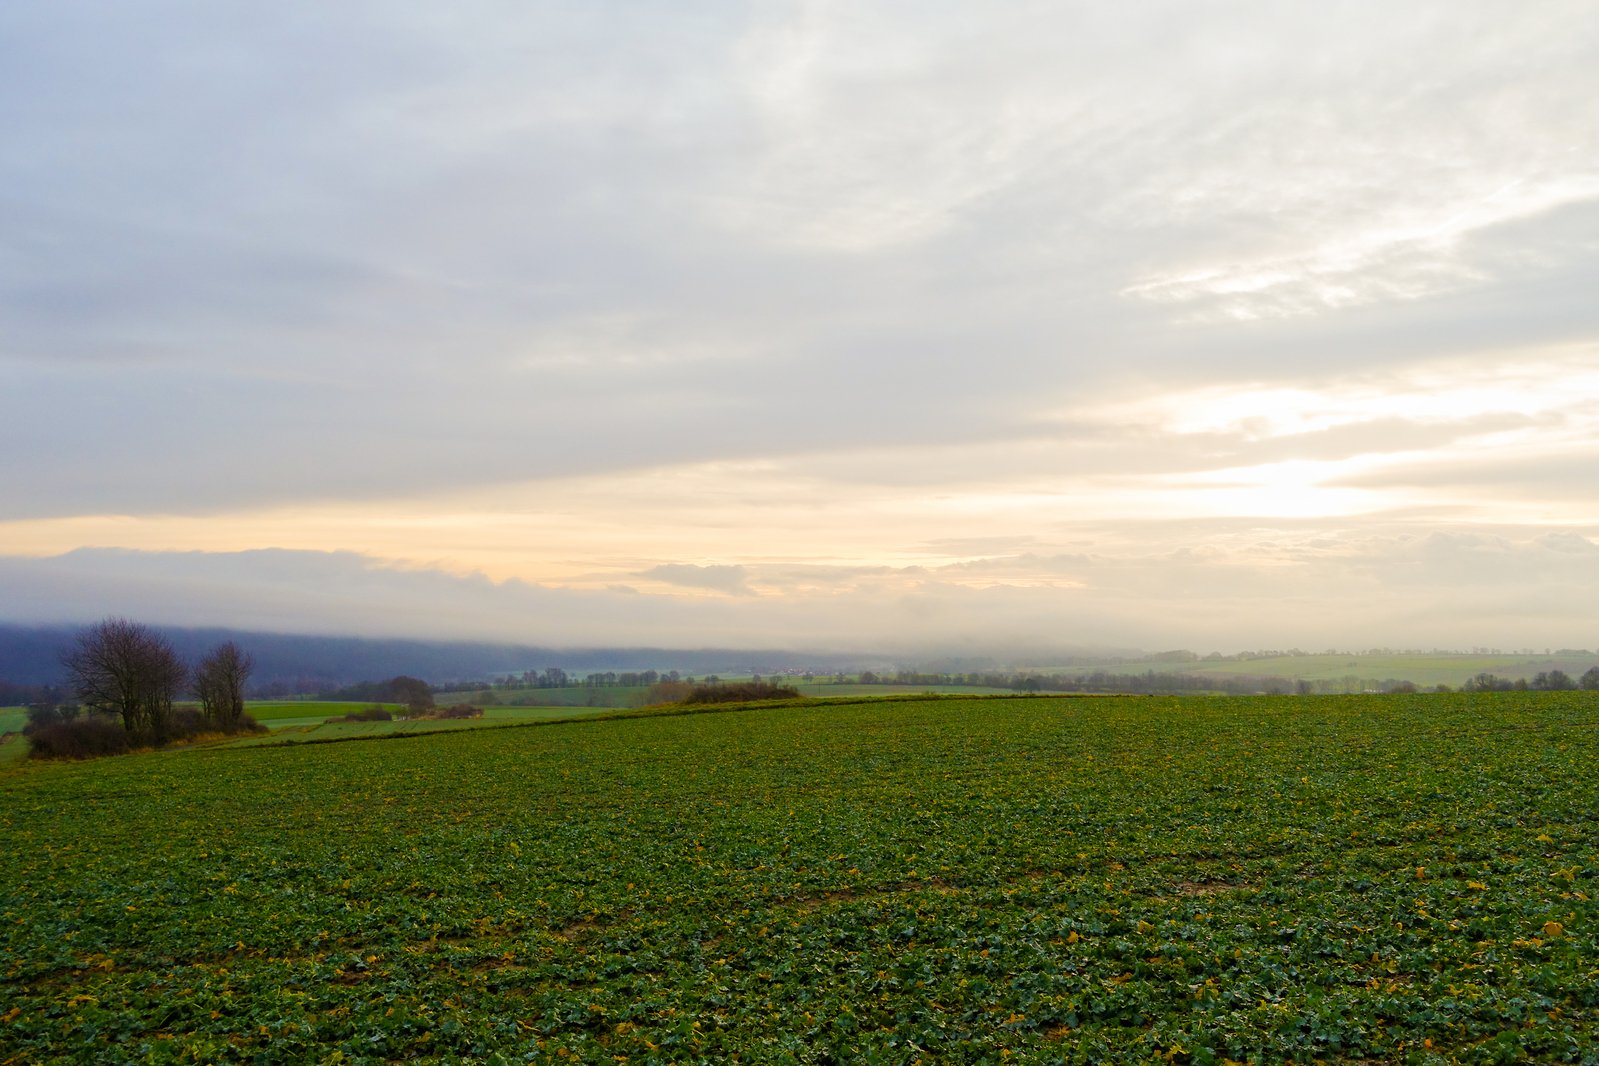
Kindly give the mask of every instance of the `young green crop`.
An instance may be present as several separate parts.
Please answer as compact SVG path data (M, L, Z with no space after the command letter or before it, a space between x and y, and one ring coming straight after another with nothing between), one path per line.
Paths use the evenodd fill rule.
M370 702L348 701L280 700L252 700L246 702L246 711L259 722L269 725L281 720L296 719L325 719L344 715L376 705L396 714L404 713L404 705L396 703L374 704Z
M869 1062L1578 1061L1599 1056L1598 889L1599 704L1584 692L1482 695L1230 699L956 699L806 706L499 729L304 747L195 750L23 768L0 780L0 1061L624 1061Z

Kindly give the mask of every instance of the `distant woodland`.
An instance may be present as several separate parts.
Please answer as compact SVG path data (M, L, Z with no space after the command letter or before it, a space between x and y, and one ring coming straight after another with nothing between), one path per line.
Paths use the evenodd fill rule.
M1186 650L1142 654L1061 655L1059 668L1023 669L981 657L948 658L902 667L871 653L623 648L558 649L523 645L273 634L230 630L156 627L181 661L195 662L210 649L229 642L250 649L253 665L245 694L251 698L314 697L347 700L378 700L395 677L423 678L434 691L496 692L508 702L545 690L645 688L666 681L717 682L724 678L765 678L788 683L994 689L1022 692L1110 693L1325 694L1457 689L1468 691L1599 689L1599 655L1581 648L1547 651L1476 648L1468 652L1386 648L1310 653L1296 648L1201 654ZM71 702L66 663L81 626L0 626L0 706ZM1328 662L1344 669L1329 675Z

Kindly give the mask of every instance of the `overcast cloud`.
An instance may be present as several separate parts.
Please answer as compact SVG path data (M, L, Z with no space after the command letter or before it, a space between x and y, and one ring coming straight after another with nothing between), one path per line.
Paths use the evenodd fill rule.
M85 620L116 610L167 622L588 643L952 646L1595 645L1599 547L1599 16L1588 1L1376 4L759 3L10 2L0 23L0 619Z

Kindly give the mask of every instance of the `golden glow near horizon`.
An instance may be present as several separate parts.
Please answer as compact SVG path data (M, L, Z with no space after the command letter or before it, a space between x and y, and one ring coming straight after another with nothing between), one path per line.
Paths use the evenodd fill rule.
M1599 364L1570 352L1537 364L1436 366L1400 381L1382 379L1334 386L1208 388L1131 400L1062 416L1112 426L1145 451L1119 469L1117 444L1084 453L1051 438L987 446L865 449L839 455L689 464L364 502L318 503L197 515L85 515L0 523L0 542L10 554L47 556L86 546L169 552L232 552L266 548L356 552L399 565L574 588L628 587L678 595L716 595L648 575L657 566L946 568L997 554L989 546L1023 531L1033 552L1110 539L1137 545L1140 525L1181 522L1318 520L1338 527L1378 522L1421 509L1425 520L1582 527L1599 522L1599 505L1583 497L1546 498L1535 484L1482 505L1477 492L1451 489L1450 471L1514 457L1590 458L1598 435ZM1249 456L1278 442L1310 442L1344 429L1362 436L1332 443L1332 457ZM907 470L945 469L938 483L920 487Z

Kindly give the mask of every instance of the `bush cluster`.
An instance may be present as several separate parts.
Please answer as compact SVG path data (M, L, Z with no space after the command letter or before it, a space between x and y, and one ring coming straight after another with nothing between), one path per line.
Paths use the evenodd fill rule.
M329 719L328 722L360 722L391 721L393 717L389 711L378 705L374 705L360 711Z
M686 702L694 690L694 686L686 681L675 679L663 679L651 685L645 694L643 701L646 705L656 705Z
M91 713L80 717L41 722L32 719L23 732L28 739L32 756L38 758L71 758L78 759L126 753L132 746L132 737L119 721L107 715Z
M29 723L22 731L29 741L31 757L80 759L125 753L149 740L127 730L115 715L92 712L81 714L75 708L65 709L38 707L29 710ZM216 732L216 726L195 708L178 707L171 714L165 741L184 741ZM229 733L258 733L266 730L253 717L243 713Z
M189 739L205 734L234 734L262 730L244 711L243 690L254 661L229 641L216 647L191 671L165 636L145 624L114 616L79 632L70 650L62 658L73 695L89 713L80 717L79 705L58 706L53 695L41 692L39 701L31 709L27 734L32 756L82 758ZM199 699L201 708L179 707L175 702L187 685Z
M751 681L729 684L697 685L680 701L686 703L709 703L798 698L801 694L794 688L763 681Z
M474 719L481 718L484 712L482 708L469 704L459 704L450 706L435 707L421 714L413 715L412 718L453 720L458 719Z

